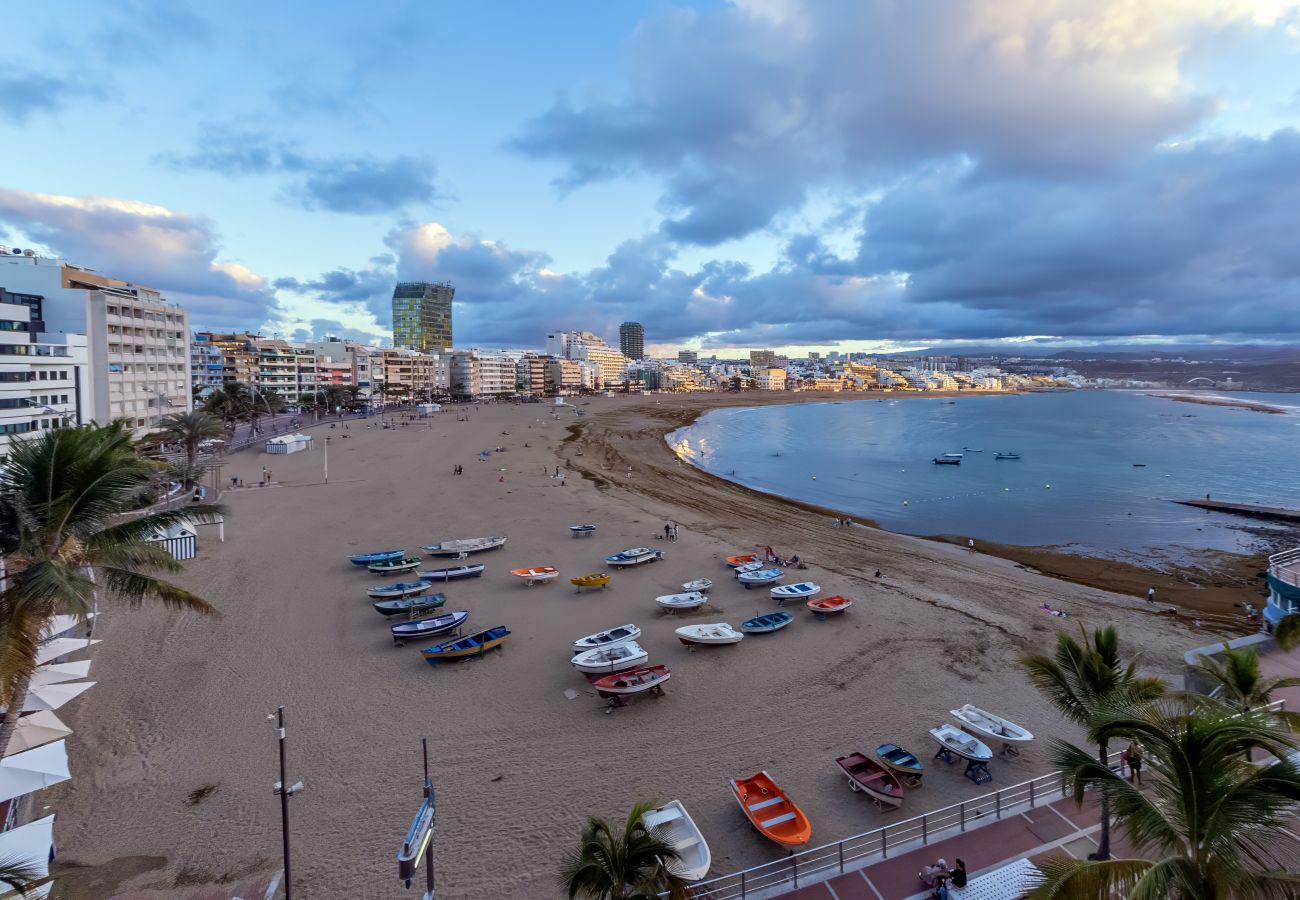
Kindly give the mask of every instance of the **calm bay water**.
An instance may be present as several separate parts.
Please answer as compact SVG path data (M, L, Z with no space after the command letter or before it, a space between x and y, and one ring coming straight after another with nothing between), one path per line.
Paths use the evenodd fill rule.
M1249 550L1261 546L1261 533L1281 535L1294 528L1194 509L1168 501L1212 495L1216 499L1300 509L1300 394L1232 394L1234 398L1288 407L1287 415L1191 404L1121 390L1039 394L851 401L715 411L667 437L673 450L706 470L756 489L820 505L873 521L890 530L926 535L954 534L1020 545L1068 545L1072 551L1136 559L1200 549ZM966 452L960 466L933 465L932 457L979 447L983 452ZM1021 460L995 460L997 450L1020 452Z

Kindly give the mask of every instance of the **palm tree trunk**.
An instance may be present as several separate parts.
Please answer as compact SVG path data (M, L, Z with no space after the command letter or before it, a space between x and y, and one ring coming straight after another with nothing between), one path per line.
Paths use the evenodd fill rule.
M11 694L9 706L4 721L0 725L0 756L6 755L6 751L12 737L22 710L28 696L31 680L30 675L17 677Z
M1104 791L1101 796L1100 831L1099 846L1092 858L1099 860L1110 860L1110 820L1109 799ZM1102 741L1099 746L1099 758L1103 765L1108 766L1108 742Z

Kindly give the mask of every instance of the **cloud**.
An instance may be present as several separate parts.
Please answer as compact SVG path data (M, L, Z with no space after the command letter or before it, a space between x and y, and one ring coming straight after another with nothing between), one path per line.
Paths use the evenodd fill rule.
M287 175L291 177L281 199L305 209L355 214L374 214L398 211L412 205L428 204L435 199L435 165L423 157L402 155L383 160L369 155L330 157L313 157L300 153L292 142L277 140L266 132L205 125L195 149L188 153L162 153L157 159L175 169L208 171L230 176Z
M20 125L36 114L57 112L78 97L93 95L97 92L80 83L61 76L23 69L10 65L0 65L0 116Z
M73 197L0 188L0 222L77 264L94 268L110 276L154 287L189 310L192 324L221 328L257 327L275 311L275 297L263 278L240 264L219 260L220 245L213 226L206 219L140 201L103 197Z
M676 240L709 245L748 234L801 203L813 187L849 190L879 189L919 166L964 159L983 173L1086 180L1122 168L1176 135L1184 134L1216 110L1216 100L1192 91L1180 68L1189 52L1216 30L1270 25L1281 12L1238 0L1155 0L1137 5L1125 0L919 0L846 4L833 0L761 0L705 11L672 10L640 24L627 53L627 87L619 96L558 97L551 109L527 123L510 145L524 154L565 164L556 184L564 189L638 171L664 179L665 233Z

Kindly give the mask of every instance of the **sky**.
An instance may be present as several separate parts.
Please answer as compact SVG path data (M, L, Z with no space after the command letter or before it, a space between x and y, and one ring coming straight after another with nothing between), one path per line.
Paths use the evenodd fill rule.
M457 346L540 347L547 331L582 328L615 340L620 321L642 321L650 351L776 349L791 352L1001 344L1022 348L1187 342L1300 343L1300 0L719 0L695 4L648 0L387 2L66 0L31 16L9 16L0 81L0 245L30 248L156 288L189 308L193 329L248 329L300 340L332 335L381 342L390 336L392 285L399 280L451 280Z

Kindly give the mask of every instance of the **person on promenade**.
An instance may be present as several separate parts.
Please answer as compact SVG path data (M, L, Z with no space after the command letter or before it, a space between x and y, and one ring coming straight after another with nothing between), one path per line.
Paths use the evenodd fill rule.
M929 886L935 886L940 880L945 879L949 876L950 872L947 866L945 859L941 858L934 864L922 867L918 874L918 878Z
M968 538L967 548L968 552L972 553L976 552L975 542L974 542L973 538Z
M1130 782L1142 786L1141 775L1143 747L1139 742L1133 740L1125 751L1127 759L1127 763L1130 769Z
M968 879L967 869L964 860L956 858L956 866L952 871L950 875L952 886L958 888L962 888L966 887Z
M1148 588L1147 595L1147 603L1155 603L1155 589L1153 586Z
M671 533L671 522L666 522L663 529L664 533L664 539L669 541Z

